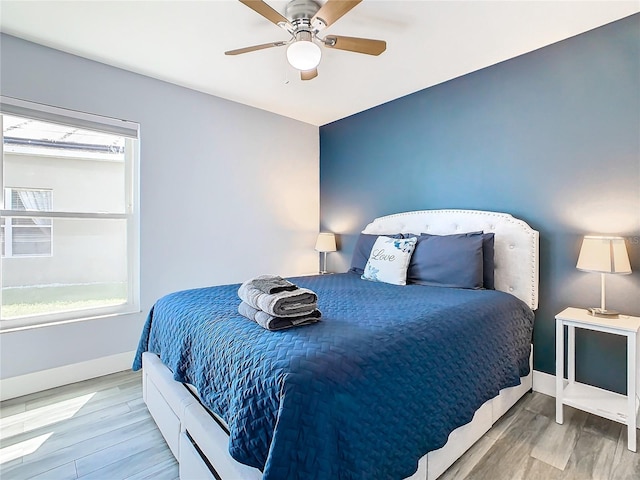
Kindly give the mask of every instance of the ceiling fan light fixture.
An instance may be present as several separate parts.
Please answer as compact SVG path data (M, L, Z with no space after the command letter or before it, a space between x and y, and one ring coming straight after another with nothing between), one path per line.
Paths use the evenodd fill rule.
M313 70L319 65L322 53L320 47L315 43L309 39L302 39L300 38L289 45L287 49L287 59L291 66L302 71Z

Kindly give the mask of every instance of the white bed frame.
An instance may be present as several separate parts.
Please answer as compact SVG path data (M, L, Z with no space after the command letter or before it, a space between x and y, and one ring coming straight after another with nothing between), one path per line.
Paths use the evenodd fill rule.
M219 480L261 480L261 471L236 462L228 453L228 433L223 421L202 406L193 392L182 384L173 380L173 375L156 355L146 352L143 356L143 396L148 408L180 466L180 479L185 480L214 479ZM522 221L503 213L469 210L424 210L379 217L365 227L363 233L375 234L414 233L448 234L481 231L495 233L495 289L510 293L524 301L532 310L538 309L538 233ZM407 480L435 480L469 448L489 430L494 423L532 387L532 373L521 379L521 385L502 390L499 395L483 404L476 412L471 422L454 430L443 448L430 452L420 459L418 471Z

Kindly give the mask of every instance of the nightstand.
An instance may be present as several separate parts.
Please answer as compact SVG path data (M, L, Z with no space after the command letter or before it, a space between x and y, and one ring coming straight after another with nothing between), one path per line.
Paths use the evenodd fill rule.
M628 449L636 452L636 437L638 402L637 397L638 381L638 366L640 362L640 354L638 348L638 341L640 337L640 318L621 314L618 319L593 316L583 309L575 308L567 308L556 316L556 423L563 424L563 405L568 405L581 410L627 425L628 429ZM575 381L575 328L598 331L627 337L627 396L584 384ZM567 365L568 381L564 381L564 326L568 326L568 360Z

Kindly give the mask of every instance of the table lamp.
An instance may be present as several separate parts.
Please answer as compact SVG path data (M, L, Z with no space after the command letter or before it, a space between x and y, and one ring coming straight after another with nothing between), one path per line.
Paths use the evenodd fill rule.
M336 244L335 235L332 233L325 233L323 232L318 235L315 247L316 251L323 253L323 257L322 268L320 273L324 274L328 273L326 269L326 257L328 252L333 252L337 251Z
M607 310L605 304L605 274L627 274L631 273L630 263L625 243L624 238L611 236L585 236L583 240L576 267L580 270L591 272L597 272L601 274L601 306L587 309L591 315L598 316L617 316L618 312L614 310Z

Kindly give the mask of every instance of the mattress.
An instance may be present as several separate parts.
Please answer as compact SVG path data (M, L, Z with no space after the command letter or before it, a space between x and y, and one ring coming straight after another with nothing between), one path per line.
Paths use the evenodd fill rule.
M323 320L317 324L271 333L237 314L237 284L174 293L159 300L153 308L143 330L134 367L140 368L142 351L155 352L174 374L177 381L194 385L204 405L223 419L230 430L229 452L234 459L263 471L264 479L380 479L409 477L416 469L419 457L444 445L451 430L469 422L477 408L504 388L520 384L520 377L528 374L533 312L521 301L509 294L491 290L466 290L414 285L400 286L364 281L352 273L293 278L293 282L316 291Z

